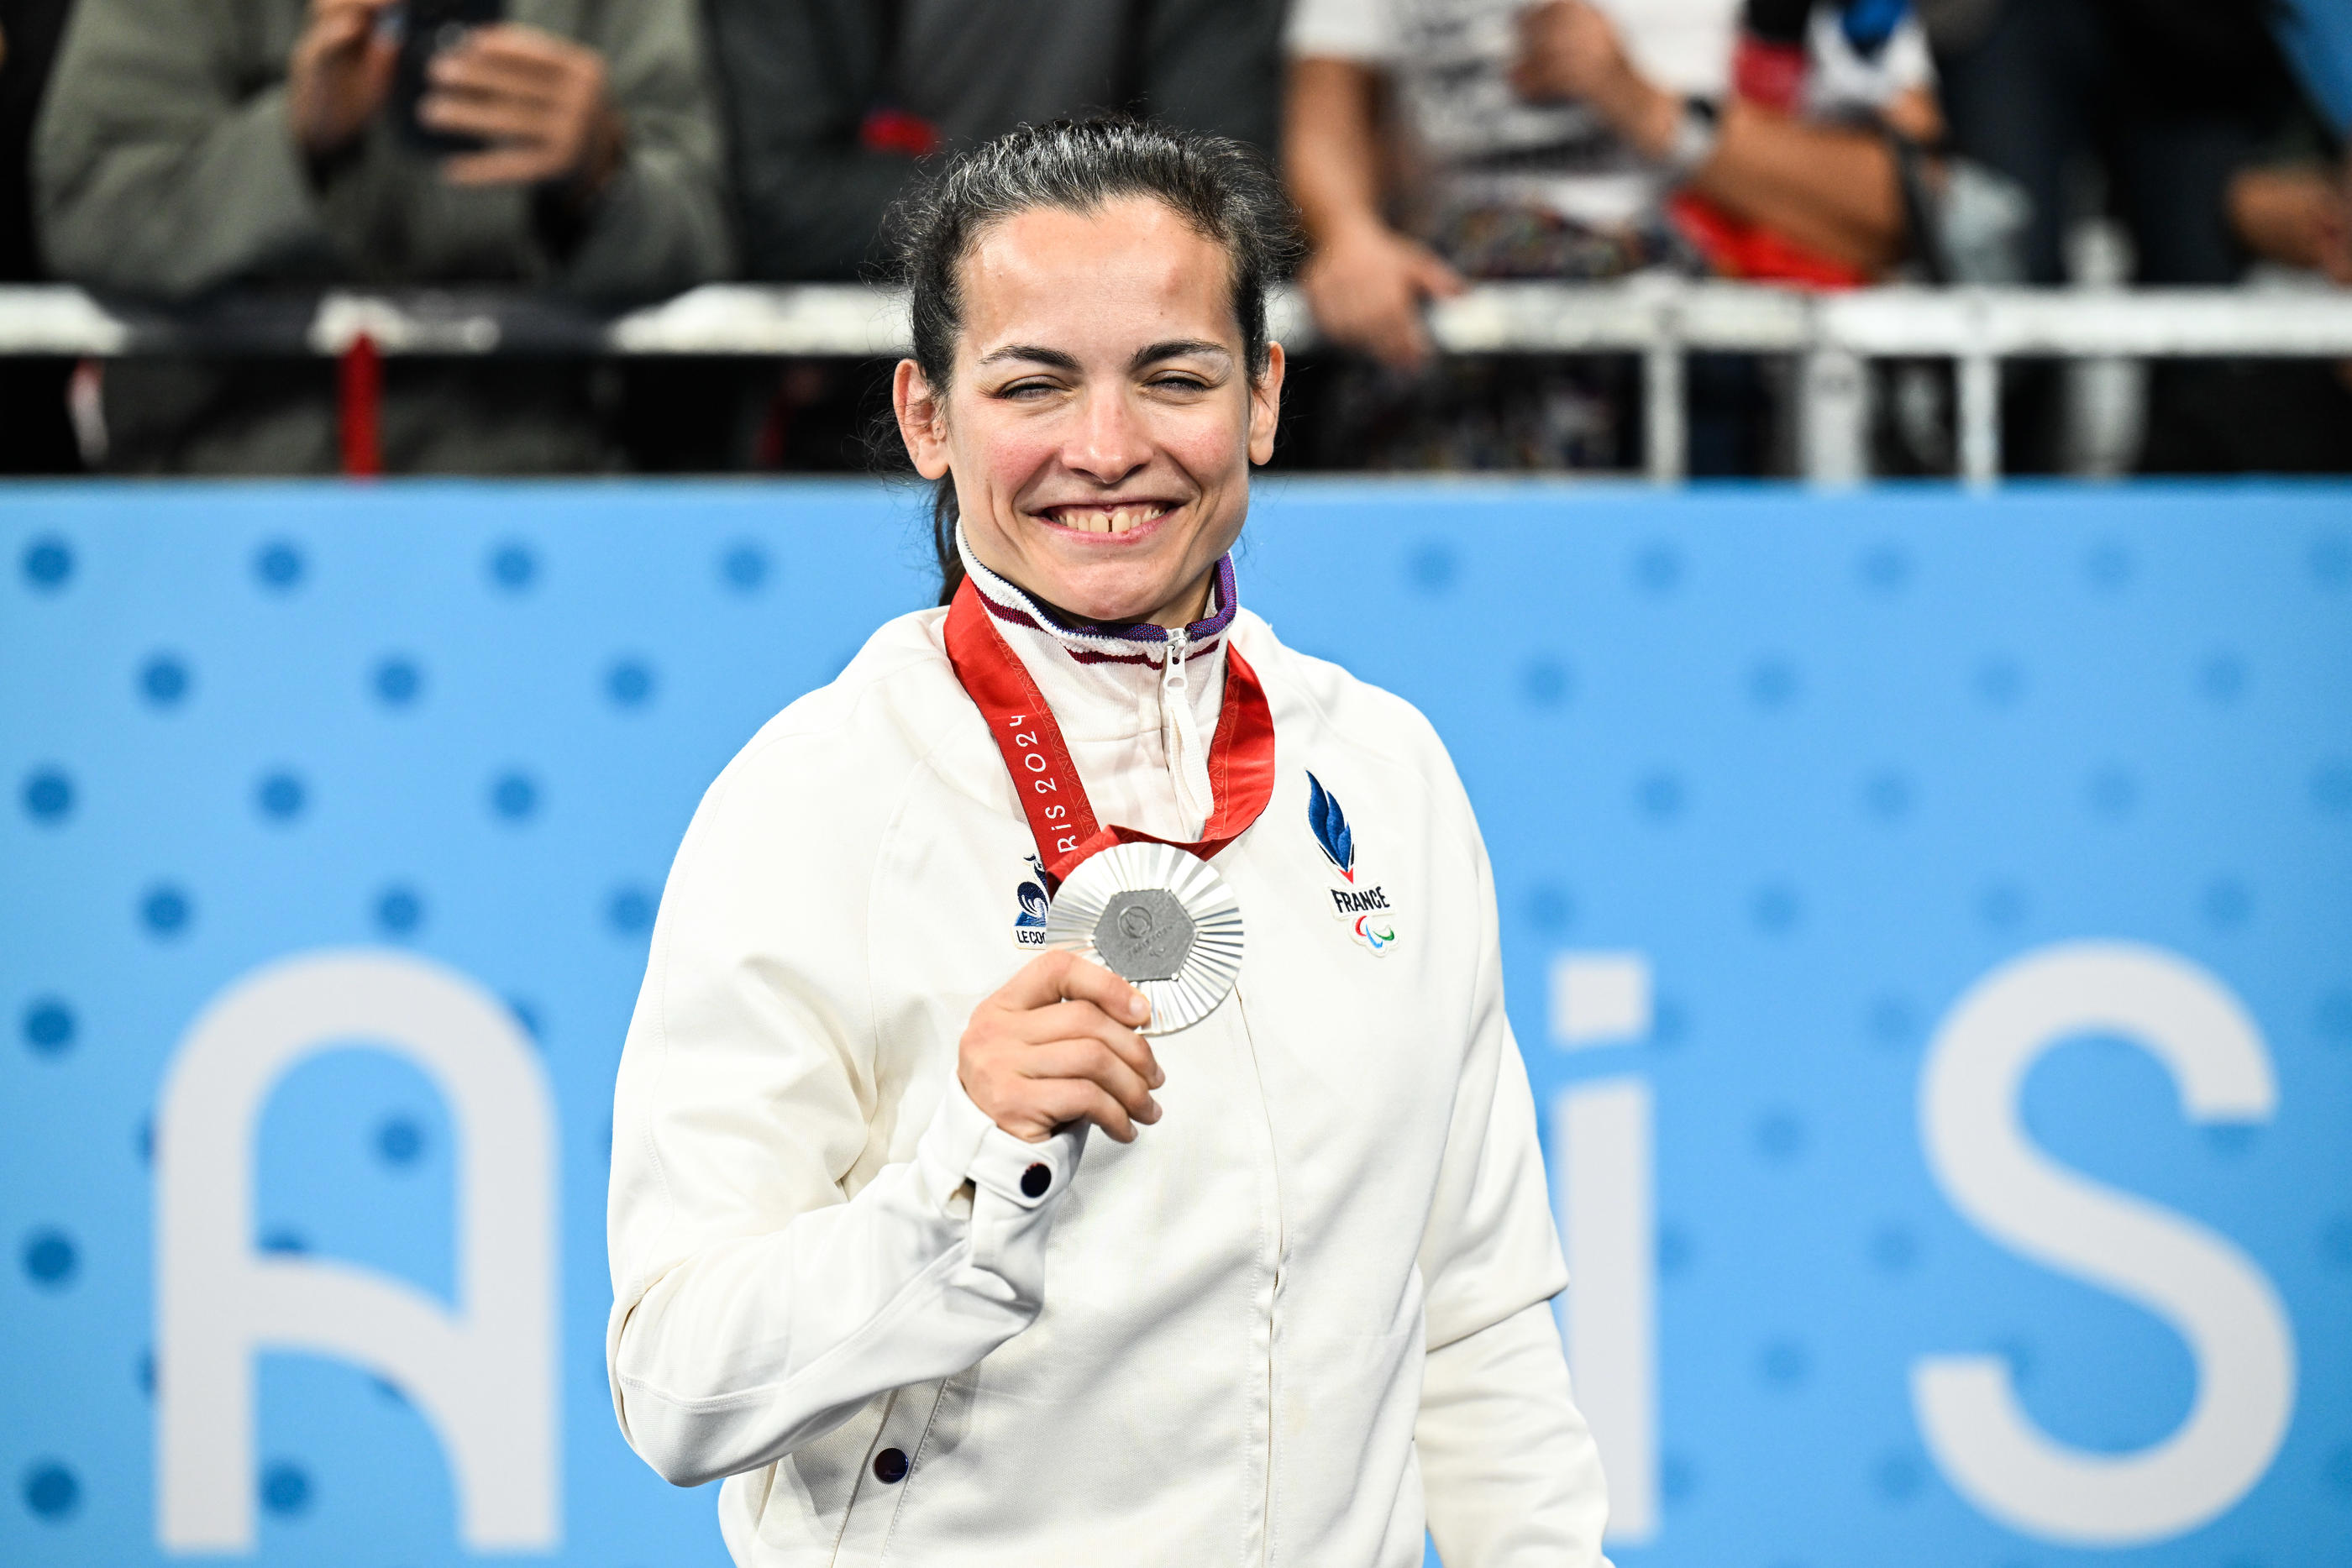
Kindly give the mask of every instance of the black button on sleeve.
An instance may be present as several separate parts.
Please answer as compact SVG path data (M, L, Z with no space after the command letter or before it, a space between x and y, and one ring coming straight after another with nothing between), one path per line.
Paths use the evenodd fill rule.
M883 1449L875 1458L872 1468L877 1479L886 1484L896 1484L905 1478L909 1469L909 1461L903 1450L895 1447Z
M1021 1188L1024 1195L1033 1198L1043 1197L1052 1184L1052 1173L1049 1166L1043 1163L1034 1163L1025 1169L1021 1179Z

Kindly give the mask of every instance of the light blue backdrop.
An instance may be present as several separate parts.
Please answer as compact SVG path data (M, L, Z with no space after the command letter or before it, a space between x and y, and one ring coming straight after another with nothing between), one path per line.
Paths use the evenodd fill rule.
M1420 704L1454 750L1496 859L1512 1013L1548 1120L1586 1082L1631 1078L1655 1119L1655 1531L1612 1552L1629 1568L2152 1564L2261 1568L2344 1560L2352 1538L2352 491L2278 486L1853 495L1291 483L1264 486L1241 570L1243 596L1288 639ZM664 871L701 788L768 714L835 673L877 622L926 601L924 554L906 499L867 486L103 487L0 490L0 1560L22 1564L155 1563L150 1120L163 1068L199 1008L258 964L313 948L380 945L430 955L509 999L543 1051L560 1113L563 1563L599 1568L721 1563L709 1495L667 1489L618 1440L604 1389L603 1213L611 1079ZM2042 1056L2022 1084L2023 1130L2051 1158L2218 1231L2274 1291L2293 1332L2292 1422L2257 1480L2209 1522L2139 1545L2067 1545L1968 1500L1924 1437L1909 1384L1921 1356L1995 1352L2051 1441L2121 1456L2158 1445L2190 1417L2200 1364L2166 1317L2019 1255L1961 1215L1922 1155L1918 1097L1927 1042L1965 989L2007 962L2081 937L2146 943L2198 967L2249 1010L2276 1079L2269 1114L2197 1126L2146 1042L2089 1033ZM273 1098L257 1145L257 1246L355 1260L450 1294L451 1125L425 1077L390 1056L346 1051L297 1068ZM263 1562L400 1568L460 1560L442 1452L398 1389L333 1361L263 1359L256 1473ZM1553 977L1578 956L1648 977L1622 1043L1563 1049Z

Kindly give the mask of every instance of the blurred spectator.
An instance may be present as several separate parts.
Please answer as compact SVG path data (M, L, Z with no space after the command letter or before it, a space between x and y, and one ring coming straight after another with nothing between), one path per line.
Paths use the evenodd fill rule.
M1317 249L1303 279L1325 329L1397 365L1417 364L1429 350L1417 309L1422 298L1457 290L1463 276L1603 277L1682 258L1694 239L1666 209L1667 193L1685 183L1717 214L1769 231L1851 279L1882 270L1898 257L1906 222L1893 155L1880 130L1849 120L1879 117L1920 141L1938 130L1923 45L1900 6L1871 6L1868 33L1843 25L1864 8L1797 8L1804 30L1767 97L1750 89L1730 97L1738 0L1619 0L1619 20L1583 0L1458 4L1440 0L1300 0L1292 23L1286 165ZM1382 163L1380 105L1391 91L1402 136L1402 178Z
M2277 45L2270 6L2243 0L1925 0L1957 148L2020 181L2033 200L2023 258L2031 282L2064 282L2068 230L2103 211L2118 218L2132 245L2132 282L2157 287L2235 284L2262 258L2344 278L2344 193L2333 172L2336 136L2315 120ZM2151 368L2142 467L2161 471L2326 468L2352 465L2352 402L2327 367L2287 361L2157 361ZM2055 466L2056 377L2027 367L2012 376L2004 414L2011 466L2032 471ZM2319 42L2346 26L2340 10L2305 3L2304 37Z
M706 0L731 120L733 162L750 276L773 279L855 278L875 258L885 212L913 176L917 156L986 140L1021 124L1117 109L1272 149L1276 128L1280 0Z
M0 285L42 281L46 277L35 240L30 175L33 125L66 17L68 0L0 0ZM0 358L0 474L69 473L79 465L66 410L71 360Z
M1924 40L1902 1L1741 5L1739 0L1299 0L1290 25L1285 165L1314 247L1301 283L1323 329L1400 372L1419 369L1430 356L1422 304L1461 289L1465 277L1605 278L1655 266L1831 285L1864 281L1898 262L1909 244L1902 152L1940 131ZM1390 382L1391 396L1415 405L1365 444L1404 443L1424 461L1479 464L1490 455L1539 467L1619 465L1631 455L1612 434L1634 403L1627 373L1589 361L1523 361L1512 366L1443 365L1435 382ZM1752 441L1730 462L1709 462L1711 423L1754 419L1746 365L1693 364L1695 468L1753 468ZM1728 412L1711 409L1710 370L1729 374Z
M403 59L396 30L407 7L383 0L79 0L39 128L37 170L45 247L58 273L94 287L177 301L227 285L537 285L587 301L617 303L665 294L722 274L730 261L715 117L707 96L698 26L689 0L511 0L508 21L459 31L442 20L411 57L416 93L394 91ZM339 456L330 366L127 361L107 368L105 406L110 465L127 469L265 473L332 470ZM394 471L579 471L613 463L582 372L559 364L392 361L385 368L383 459Z

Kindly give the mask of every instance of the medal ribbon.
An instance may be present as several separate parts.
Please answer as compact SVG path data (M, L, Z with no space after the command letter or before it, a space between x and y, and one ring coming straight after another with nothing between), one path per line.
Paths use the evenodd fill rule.
M1201 840L1181 843L1123 826L1098 823L1057 721L1026 667L996 626L969 578L955 593L945 624L945 647L959 680L981 711L1012 778L1053 891L1081 861L1117 843L1143 841L1172 844L1206 861L1246 830L1270 801L1275 775L1274 730L1269 706L1256 674L1228 638L1226 681L1207 766L1213 809Z

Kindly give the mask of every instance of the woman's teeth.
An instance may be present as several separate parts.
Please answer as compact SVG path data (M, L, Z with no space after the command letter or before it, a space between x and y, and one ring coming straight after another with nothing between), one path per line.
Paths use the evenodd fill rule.
M1078 531L1107 534L1124 534L1139 525L1158 518L1171 509L1163 503L1108 507L1071 507L1055 509L1048 514L1057 524Z

